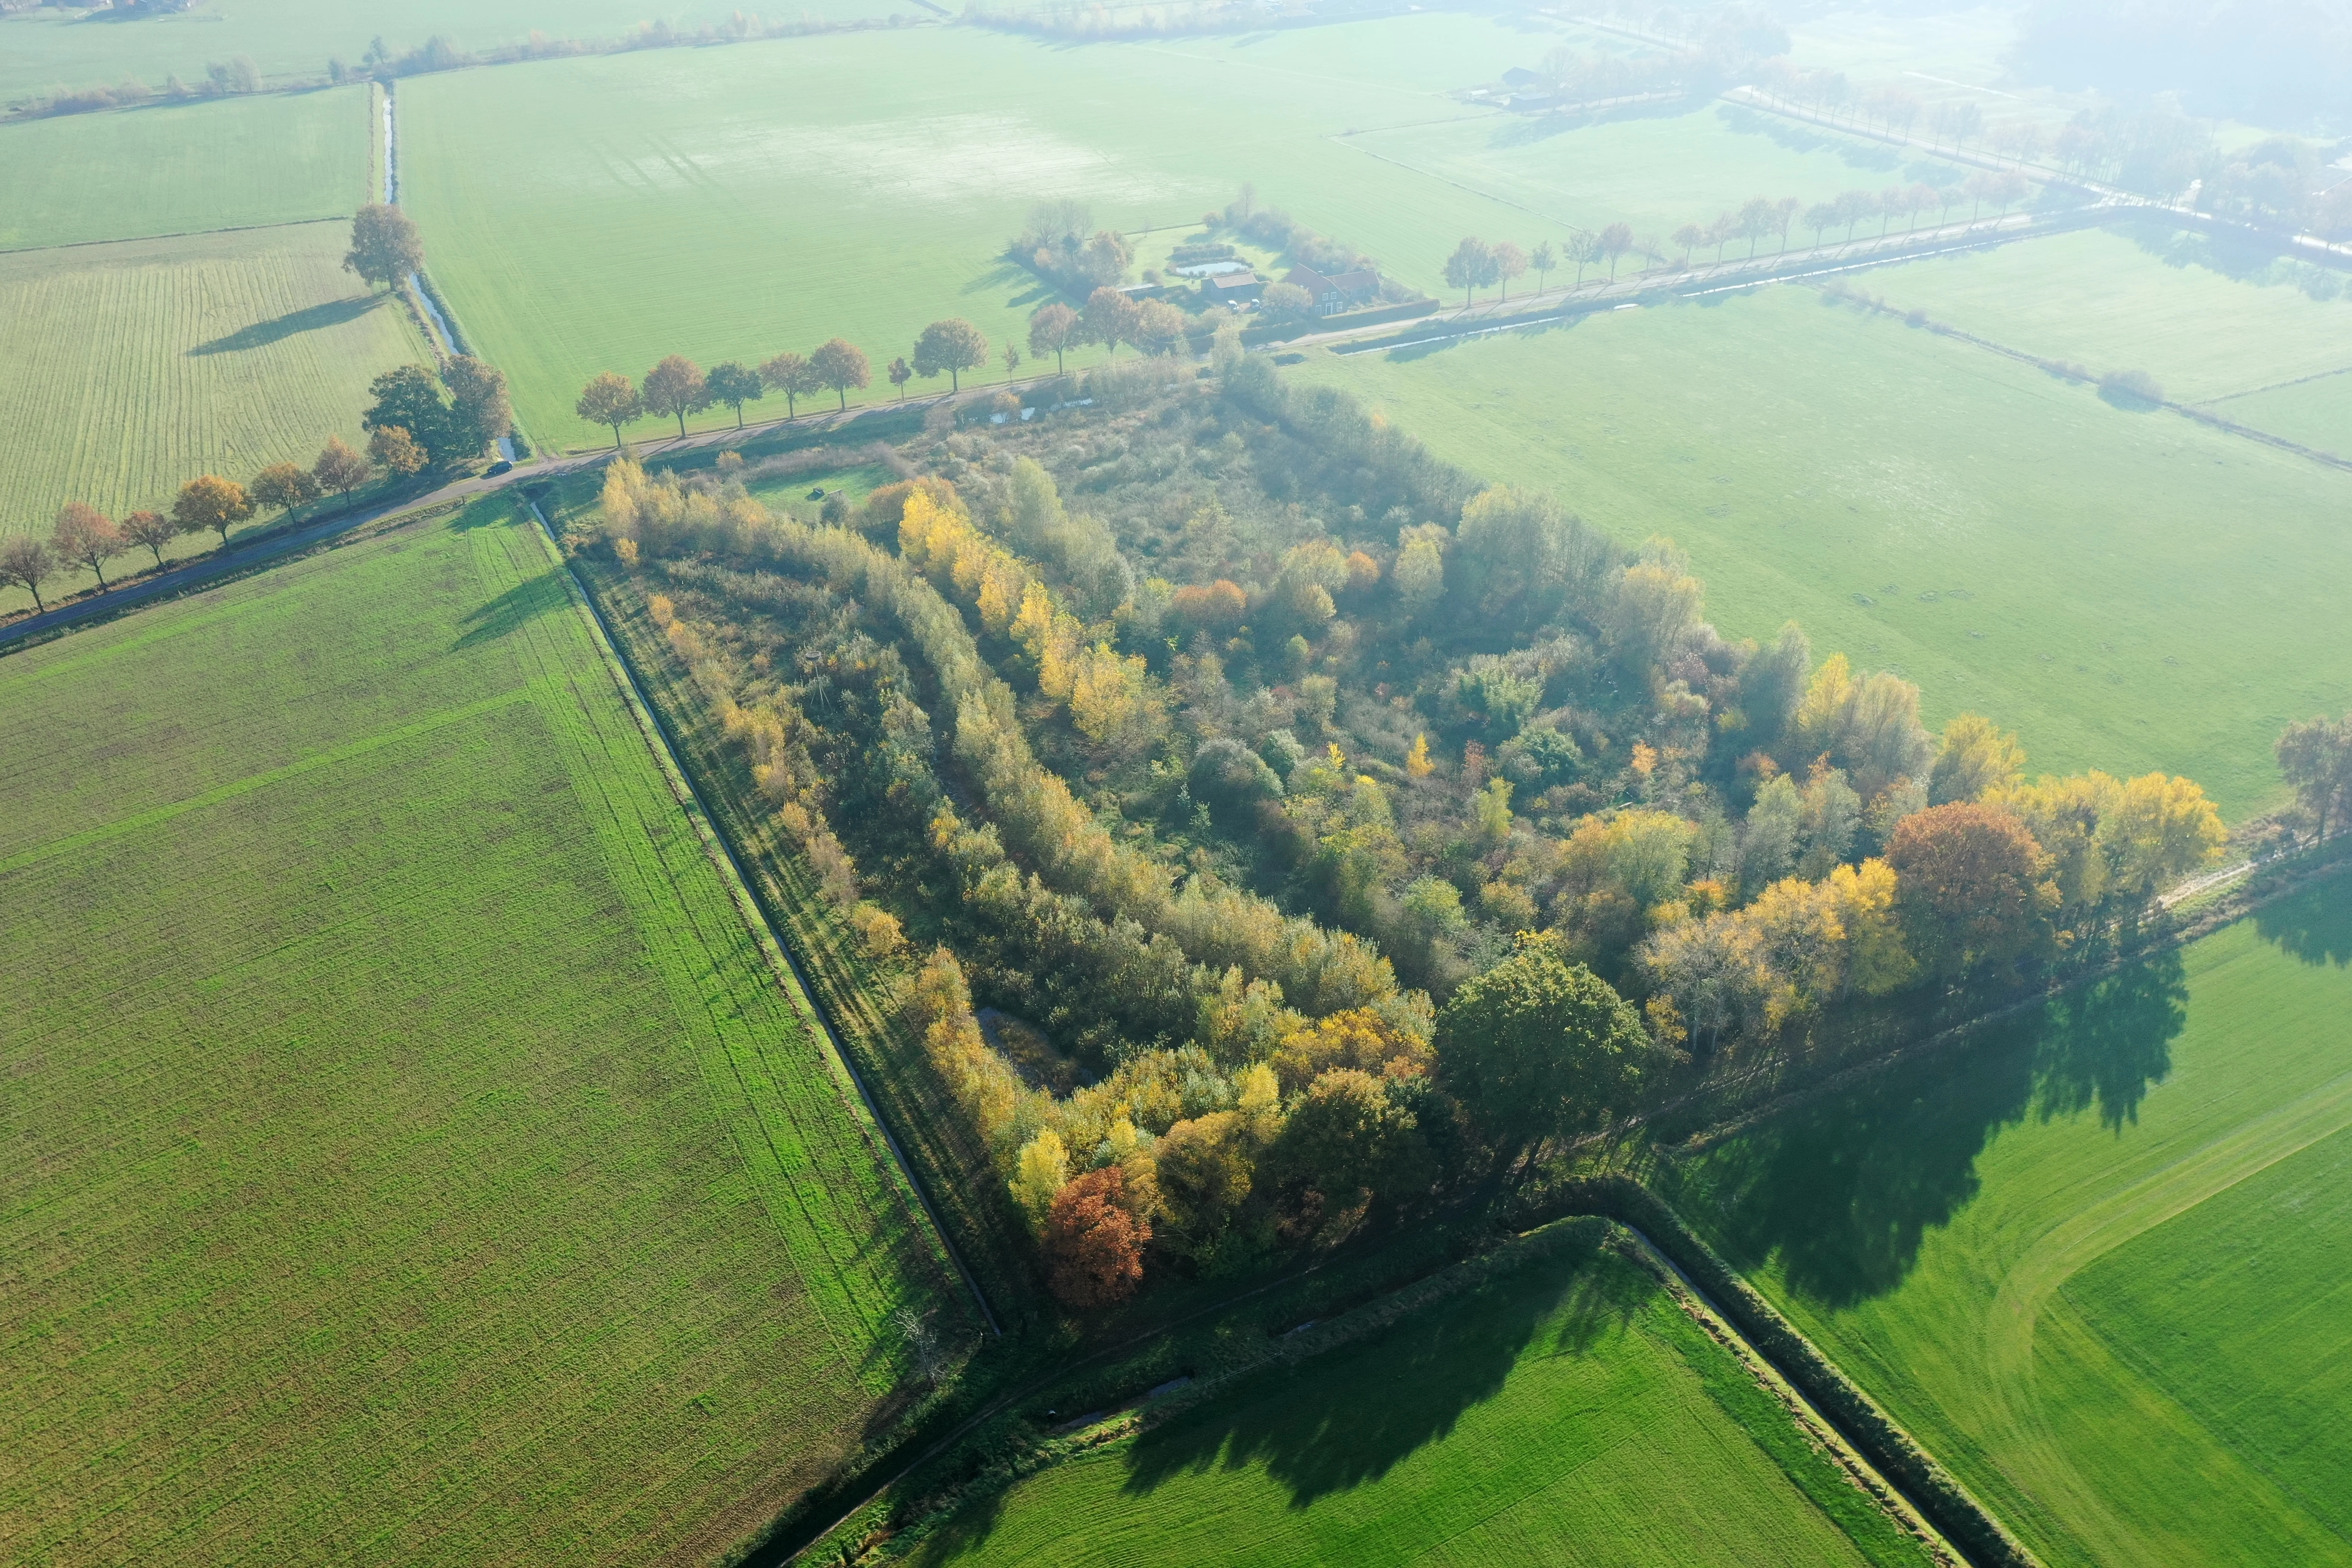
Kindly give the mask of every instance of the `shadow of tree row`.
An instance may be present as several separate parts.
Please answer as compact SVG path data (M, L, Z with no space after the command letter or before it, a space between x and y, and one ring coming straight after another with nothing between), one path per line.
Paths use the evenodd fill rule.
M1653 1281L1621 1262L1597 1258L1588 1246L1541 1259L1354 1344L1255 1375L1236 1391L1143 1433L1127 1452L1125 1492L1141 1498L1184 1476L1258 1468L1286 1493L1290 1509L1304 1510L1324 1497L1378 1481L1414 1451L1451 1435L1467 1411L1498 1395L1516 1366L1534 1357L1589 1355L1620 1334L1657 1289ZM1010 1495L1001 1492L971 1504L927 1541L913 1561L938 1564L978 1551L998 1527Z
M1925 1234L1948 1223L1979 1194L1978 1158L1997 1134L2012 1124L2094 1115L2114 1134L2136 1121L2147 1093L2170 1073L2172 1043L2188 1022L2189 999L2181 955L2177 948L2148 956L1950 1052L1879 1073L1857 1087L1810 1102L1715 1150L1667 1178L1669 1197L1712 1238L1734 1267L1749 1271L1777 1257L1790 1290L1830 1309L1847 1307L1895 1289L1915 1267ZM2305 963L2352 964L2352 902L2340 881L2279 902L2253 917L2261 938Z

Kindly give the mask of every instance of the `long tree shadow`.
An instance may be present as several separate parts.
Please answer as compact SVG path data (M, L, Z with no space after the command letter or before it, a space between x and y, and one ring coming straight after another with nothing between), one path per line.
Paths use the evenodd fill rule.
M1752 1270L1776 1258L1790 1290L1828 1309L1845 1308L1896 1289L1915 1267L1927 1232L1946 1225L1979 1194L1978 1157L1999 1131L2034 1114L2045 1120L2095 1113L2114 1132L2134 1121L2148 1089L2169 1074L2169 1045L2185 1026L2187 993L2179 954L2168 950L2053 1003L2029 1018L1997 1027L1951 1052L1879 1073L1851 1089L1811 1101L1708 1152L1667 1178L1671 1196L1741 1270Z
M1248 1402L1214 1407L1145 1434L1131 1451L1128 1491L1146 1494L1181 1474L1258 1467L1287 1490L1292 1508L1306 1508L1322 1497L1378 1480L1415 1450L1449 1436L1467 1410L1496 1396L1524 1356L1587 1354L1639 1304L1641 1280L1622 1268L1540 1266L1375 1340L1311 1360L1250 1391Z
M2254 916L2257 935L2305 963L2312 966L2331 965L2339 968L2352 966L2352 887L2336 880L2263 908Z
M1387 1331L1284 1369L1255 1374L1234 1392L1143 1433L1127 1451L1127 1493L1143 1498L1183 1476L1259 1468L1286 1491L1291 1509L1306 1509L1320 1498L1378 1480L1412 1453L1451 1434L1466 1412L1499 1394L1515 1367L1531 1357L1591 1355L1620 1334L1657 1288L1647 1277L1585 1245L1530 1264L1464 1297L1432 1307ZM1002 1491L970 1505L927 1542L914 1562L941 1563L979 1549L998 1525L1012 1496Z
M463 651L505 637L533 619L564 605L567 596L553 569L522 582L466 616L468 627L453 644L451 651Z
M188 358L236 353L265 347L296 335L345 324L383 305L390 297L383 295L349 297L321 303L247 326L234 332L186 350Z

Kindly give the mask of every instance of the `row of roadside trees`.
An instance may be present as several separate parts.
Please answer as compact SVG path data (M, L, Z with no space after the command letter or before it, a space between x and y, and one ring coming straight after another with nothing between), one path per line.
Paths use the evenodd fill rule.
M147 549L161 570L165 548L180 536L215 532L225 546L230 529L270 507L284 515L329 493L343 497L370 481L379 466L390 474L412 474L423 467L422 456L403 431L378 431L366 456L332 436L310 468L285 460L267 466L244 484L213 473L200 476L181 486L167 512L136 510L117 520L86 501L69 501L58 510L47 537L21 533L0 542L0 584L22 587L33 596L37 612L46 607L42 588L69 570L87 569L96 576L100 593L108 589L107 563L137 549Z
M1796 197L1755 197L1708 223L1685 223L1669 237L1677 267L1687 267L1693 253L1712 246L1718 262L1730 243L1745 239L1751 258L1766 237L1775 238L1784 251L1792 227L1810 229L1818 247L1828 232L1842 230L1849 241L1866 222L1876 218L1883 237L1899 217L1915 230L1925 212L1945 216L1965 202L1973 222L1988 206L2005 214L2032 191L2031 182L2018 171L1981 171L1946 186L1921 182L1878 190L1851 189L1828 201L1810 205ZM1466 236L1447 258L1444 275L1448 285L1464 290L1466 307L1479 289L1498 288L1504 300L1512 283L1532 271L1541 290L1551 270L1573 268L1574 282L1580 287L1587 269L1605 265L1612 281L1629 252L1653 266L1667 262L1669 249L1654 237L1639 237L1622 221L1595 231L1576 231L1558 246L1548 240L1528 250L1510 241L1492 242Z
M730 408L741 427L746 406L774 392L787 400L787 419L797 418L797 400L831 390L845 413L847 393L872 385L872 363L864 350L836 336L805 354L786 351L754 364L731 360L705 369L681 354L667 354L636 383L615 372L603 372L585 384L574 406L579 418L611 429L617 447L625 426L648 417L674 419L683 437L688 416L719 405ZM1122 344L1150 354L1171 354L1186 348L1196 323L1184 311L1160 300L1139 300L1113 286L1096 288L1082 308L1051 300L1031 313L1026 332L1028 358L1054 357L1057 374L1068 352L1091 344L1103 345L1114 355ZM1022 346L1010 339L997 346L970 320L950 317L926 325L907 355L894 358L882 373L902 399L908 381L949 374L951 393L961 390L961 375L1000 363L1010 376L1024 363Z

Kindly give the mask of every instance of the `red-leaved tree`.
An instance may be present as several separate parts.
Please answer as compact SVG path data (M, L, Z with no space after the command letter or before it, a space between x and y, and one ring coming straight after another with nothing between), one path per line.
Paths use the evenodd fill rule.
M1086 1311L1110 1306L1132 1295L1142 1277L1141 1251L1151 1237L1149 1224L1138 1222L1124 1207L1124 1176L1115 1164L1080 1175L1066 1184L1052 1201L1045 1227L1045 1247L1052 1290L1067 1305Z

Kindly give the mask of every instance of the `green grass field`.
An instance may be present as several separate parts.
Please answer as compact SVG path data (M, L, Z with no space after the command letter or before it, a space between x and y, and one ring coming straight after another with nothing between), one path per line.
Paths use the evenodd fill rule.
M1743 1368L1701 1331L1646 1274L1606 1252L1528 1265L1374 1337L1257 1378L1144 1433L1052 1468L951 1520L909 1556L919 1564L1319 1563L1801 1564L1923 1563L1926 1555L1822 1455Z
M315 92L79 115L0 125L0 251L345 217L370 198L371 128L367 89L350 87Z
M0 825L0 1068L13 1152L0 1176L0 1248L12 1261L0 1308L0 1557L16 1563L709 1562L836 1463L893 1394L901 1350L886 1316L902 1301L962 1313L865 1128L665 782L546 546L497 500L372 540L0 660L0 776L13 808Z
M1694 1162L1677 1194L1682 1210L2052 1563L2352 1563L2352 1519L2340 1481L2352 1463L2352 1384L2341 1357L2352 1214L2341 1180L2352 1149L2352 906L2340 879L2052 1006L2047 1015L1762 1125Z
M471 51L525 43L535 30L555 38L611 39L633 32L657 15L681 29L724 23L737 8L719 2L650 10L636 0L239 0L234 6L206 5L181 14L125 18L47 7L0 16L0 102L60 88L115 83L129 74L160 89L169 74L201 84L208 63L249 55L268 78L320 78L332 57L357 67L373 38L382 37L395 55L417 47L437 34ZM932 15L900 0L812 0L789 13L840 21L898 15L918 20Z
M2212 411L2225 417L2339 457L2352 457L2352 368L2314 379L2220 399L2209 405Z
M341 269L349 225L320 224L0 256L0 355L13 369L0 386L0 531L39 530L67 500L84 499L116 515L139 507L166 509L179 484L207 470L243 479L276 459L310 462L331 432L358 445L370 380L384 370L427 357L425 348L401 306ZM19 589L0 594L0 610L29 603Z
M2117 226L1874 270L1854 280L1897 310L1925 309L1932 318L2004 345L2045 358L2082 362L2096 374L2137 368L2152 374L2176 402L2206 403L2304 377L2352 368L2352 300L2315 300L2294 287L2241 279L2206 263L2217 259L2203 242L2160 226ZM2260 426L2223 403L2220 411Z
M1259 197L1363 248L1401 280L1439 291L1444 258L1465 232L1534 244L1617 217L1662 232L1760 193L1817 196L1888 178L1840 137L1801 148L1739 129L1712 110L1563 130L1456 102L1451 91L1539 58L1567 36L1543 21L1433 14L1234 37L1074 48L963 28L797 39L719 51L671 51L420 78L401 87L404 195L431 245L435 276L473 335L512 378L523 423L544 441L593 442L572 408L582 383L606 368L637 377L664 353L755 360L839 334L864 347L878 373L931 319L962 314L1002 342L1047 295L1034 277L1000 252L1039 199L1073 195L1151 247L1253 183Z
M1763 637L1793 616L1817 645L1919 680L1931 721L1975 709L2018 731L2038 769L2179 772L2198 778L2233 818L2280 801L2271 746L2285 722L2344 706L2352 683L2352 623L2337 613L2332 586L2352 564L2352 545L2335 521L2352 502L2352 476L2164 413L2130 413L2033 368L1787 287L1424 349L1312 356L1291 374L1350 389L1451 459L1489 479L1555 489L1570 507L1628 543L1666 533L1689 549L1727 634Z

